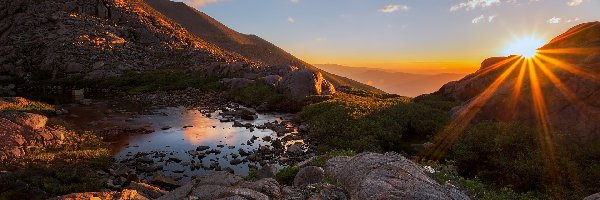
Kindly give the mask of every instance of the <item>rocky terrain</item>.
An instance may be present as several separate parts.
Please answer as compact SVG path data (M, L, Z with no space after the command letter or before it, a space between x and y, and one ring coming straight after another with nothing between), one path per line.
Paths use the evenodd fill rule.
M535 125L539 120L539 116L535 111L534 105L539 104L547 118L548 123L560 130L573 130L591 138L600 137L600 103L600 55L600 22L592 22L576 26L551 41L546 45L538 50L538 55L529 61L519 60L519 56L489 58L482 62L481 67L478 71L458 81L447 83L437 93L454 98L465 103L454 109L454 116L462 116L472 115L473 122L485 120L520 121ZM539 103L534 103L539 96L543 98ZM534 94L539 90L541 94Z
M226 172L217 172L198 177L186 184L170 192L164 191L157 187L142 183L134 182L121 192L101 192L72 194L54 198L52 199L85 199L93 197L99 197L105 199L471 199L450 184L442 186L427 176L425 170L420 166L397 154L387 154L365 153L350 157L336 157L327 162L324 169L318 167L301 165L298 173L294 178L293 185L280 185L274 178L275 173L260 173L255 181L246 181L239 177ZM326 176L331 177L334 182L340 183L341 187L334 185L325 179ZM350 168L353 173L348 173Z
M5 1L0 4L1 26L0 49L0 71L2 75L0 79L3 90L23 90L48 85L48 81L59 84L68 80L103 80L121 75L126 72L145 73L152 73L156 71L175 70L189 72L197 72L209 77L224 78L236 78L232 81L239 86L262 81L278 86L283 93L289 92L291 97L297 98L309 95L330 94L335 92L334 86L323 77L323 73L315 69L301 69L292 65L270 65L248 59L236 53L231 53L194 35L183 27L154 9L143 0L134 0L40 1L19 0L21 1ZM297 88L305 89L299 92Z

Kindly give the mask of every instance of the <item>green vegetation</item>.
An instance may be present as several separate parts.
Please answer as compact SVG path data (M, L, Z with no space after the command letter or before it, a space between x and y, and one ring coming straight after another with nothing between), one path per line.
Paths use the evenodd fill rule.
M298 172L299 172L300 168L297 166L288 166L278 171L276 175L276 179L280 184L291 185L292 185L295 177Z
M2 105L0 105L0 111L9 111L28 112L40 114L49 114L55 112L56 108L52 105L42 102L38 101L28 100L24 98L17 97L16 99L18 102L11 103L7 103Z
M8 162L0 163L0 171L11 171L8 173L0 174L0 182L3 186L0 190L0 199L26 199L30 198L39 199L76 192L93 191L98 191L105 188L104 181L96 172L107 168L110 164L110 152L105 143L103 143L99 137L92 133L88 132L78 133L58 127L65 135L65 139L63 144L32 148L27 151L25 157L13 160Z
M433 168L434 172L430 174L433 179L442 184L449 182L464 189L471 196L483 200L503 200L507 199L516 200L524 200L547 199L549 198L543 194L531 192L523 193L518 193L507 187L503 187L499 189L495 189L485 184L480 180L476 178L468 179L460 176L456 167L451 162L444 165L434 162L425 164Z
M355 151L349 150L332 150L322 155L318 156L312 160L308 163L311 166L325 167L324 166L328 160L335 157L344 156L355 156L357 153Z
M243 177L244 180L249 181L253 181L257 180L258 172L258 170L254 168L250 168L249 171L248 175Z
M447 159L453 161L458 168L458 172L462 175L469 178L477 178L494 189L501 190L506 187L518 192L533 192L547 194L555 198L572 199L581 199L587 195L600 191L600 165L600 140L583 141L579 138L558 132L551 132L546 135L540 130L516 123L483 122L475 125L463 133L450 150Z
M225 96L233 101L241 103L247 105L256 107L264 103L268 106L267 109L271 110L287 112L294 112L298 111L302 108L302 104L300 101L292 100L280 93L276 91L276 88L272 86L264 84L253 84L248 86L236 89L232 89L226 92Z
M411 152L415 150L409 145L425 142L439 132L450 119L447 113L455 102L431 95L427 97L421 97L414 99L392 95L354 91L349 93L339 93L334 95L332 99L306 106L299 115L299 120L307 122L310 126L310 135L320 141L319 151L324 152L334 149L342 149L346 148L360 152L365 151L399 151Z

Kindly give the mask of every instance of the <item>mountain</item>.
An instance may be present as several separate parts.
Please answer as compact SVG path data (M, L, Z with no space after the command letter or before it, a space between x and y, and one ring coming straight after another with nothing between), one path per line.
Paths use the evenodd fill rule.
M486 120L517 121L539 126L547 130L556 129L579 133L587 137L600 137L600 22L591 22L578 25L561 34L539 49L535 57L528 59L518 56L500 57L490 58L483 61L479 70L458 81L449 83L443 86L437 93L465 102L460 106L454 109L454 116L457 121L470 122Z
M333 64L317 64L316 66L324 70L340 76L347 77L357 81L369 84L386 92L407 96L417 96L422 94L426 94L434 92L447 82L457 80L465 76L462 74L444 73L431 75L427 74L421 74L407 73L390 70L386 70L377 68L359 67L351 67Z
M226 27L209 17L204 16L194 21L207 21L213 29L206 28L196 29L184 26L155 8L145 0L41 0L22 0L12 1L2 0L0 7L0 88L11 88L16 84L17 89L26 85L45 86L41 83L62 81L75 82L79 80L105 80L131 72L138 73L151 73L169 71L182 71L192 75L198 73L221 79L229 85L242 83L267 82L276 86L283 93L295 98L308 95L335 93L332 83L338 86L348 86L378 92L375 88L324 72L311 66L303 66L301 61L296 59L276 65L278 58L285 59L293 57L258 37L242 35ZM181 4L165 2L176 7L165 6L160 8L173 8L172 12L187 13L201 13ZM268 51L278 52L277 56L262 54ZM212 34L199 34L198 30L206 30ZM251 48L240 44L258 44ZM254 54L263 56L257 58ZM229 40L237 41L232 44ZM272 60L265 59L273 56Z
M231 29L204 13L181 2L173 2L169 0L146 0L146 2L158 11L172 19L179 24L195 35L229 52L235 53L251 60L268 65L292 65L304 69L321 72L326 80L328 80L336 86L347 86L379 93L383 91L378 89L350 79L332 74L317 68L295 57L291 54L269 42L255 35L249 35L243 34Z

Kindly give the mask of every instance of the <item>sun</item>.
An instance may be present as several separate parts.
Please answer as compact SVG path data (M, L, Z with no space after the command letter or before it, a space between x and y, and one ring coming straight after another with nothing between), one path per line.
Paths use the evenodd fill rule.
M519 55L525 58L532 58L536 56L537 54L537 49L541 47L544 43L543 39L531 36L532 37L525 37L516 39L505 48L504 53L506 55Z

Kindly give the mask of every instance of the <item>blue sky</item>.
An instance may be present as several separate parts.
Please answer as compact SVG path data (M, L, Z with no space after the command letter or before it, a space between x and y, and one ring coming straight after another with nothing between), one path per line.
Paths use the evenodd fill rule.
M367 66L403 69L444 70L451 72L475 70L481 60L491 56L502 55L511 42L524 37L536 37L546 41L579 23L600 20L600 0L179 0L197 8L239 32L257 35L275 44L309 63L332 63L356 66Z

